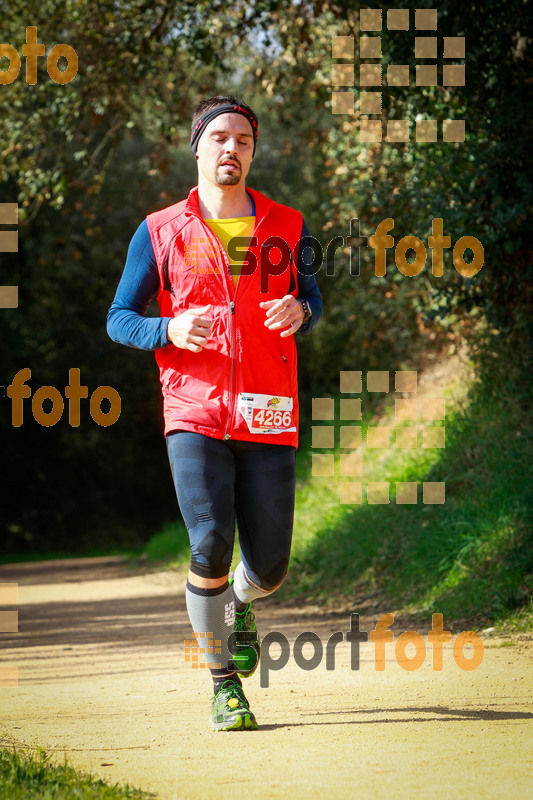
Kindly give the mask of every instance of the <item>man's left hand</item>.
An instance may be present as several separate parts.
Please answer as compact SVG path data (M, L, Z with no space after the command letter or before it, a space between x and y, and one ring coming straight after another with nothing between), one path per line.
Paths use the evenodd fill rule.
M290 326L288 330L285 330L280 333L280 337L286 337L294 334L302 324L305 316L303 306L301 302L291 295L287 295L280 299L261 302L260 307L267 310L265 324L269 329L274 330Z

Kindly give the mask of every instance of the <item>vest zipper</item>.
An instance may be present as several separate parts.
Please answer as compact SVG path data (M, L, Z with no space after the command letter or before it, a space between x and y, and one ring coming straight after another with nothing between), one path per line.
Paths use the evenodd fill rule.
M233 386L234 364L234 312L235 306L234 302L231 298L228 286L228 280L234 281L231 277L228 277L228 268L230 268L229 260L224 254L224 249L220 241L200 216L199 218L209 237L216 239L219 245L217 249L222 255L223 277L226 294L230 312L230 358L231 362L230 375L230 398L227 419L223 439L227 440L232 437L228 434L228 430L233 410Z
M230 295L228 287L228 283L230 280L233 287L233 279L231 275L231 267L226 254L225 257L225 277L224 281L229 302L231 315L230 319L231 327L231 363L230 382L231 392L228 412L228 416L223 439L227 440L232 437L228 432L231 420L234 415L235 400L233 388L234 366L234 330L235 326L234 319L235 303L230 299ZM252 236L256 236L257 230L265 218L263 217L256 224ZM240 281L240 275L239 280L233 290L235 297ZM221 250L225 253L224 248Z
M235 401L233 388L234 370L234 329L235 325L234 320L235 303L231 298L228 286L228 281L233 282L229 260L218 238L200 216L199 218L210 236L216 239L219 243L223 255L224 275L224 281L230 312L230 324L231 328L230 347L230 357L231 361L230 376L230 399L226 424L223 439L228 441L231 437L228 431L233 414ZM264 220L264 215L256 224L252 236L255 236L258 228ZM232 290L235 292L237 287Z
M230 298L226 277L224 277L224 281L230 308L230 360L231 364L230 371L230 396L228 406L228 414L223 439L226 440L230 439L231 437L228 431L233 412L234 398L233 384L234 376L234 319L235 303ZM229 261L224 265L226 272L229 265Z

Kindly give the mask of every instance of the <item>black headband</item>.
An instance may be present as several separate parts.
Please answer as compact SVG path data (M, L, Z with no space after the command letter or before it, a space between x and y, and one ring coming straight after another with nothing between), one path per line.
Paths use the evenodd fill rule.
M242 106L230 103L227 103L211 109L201 116L194 128L191 135L190 148L193 155L196 155L197 145L199 140L207 125L214 119L221 114L228 113L238 113L244 116L250 123L252 127L254 139L254 144L253 154L254 156L258 133L258 121L256 116Z

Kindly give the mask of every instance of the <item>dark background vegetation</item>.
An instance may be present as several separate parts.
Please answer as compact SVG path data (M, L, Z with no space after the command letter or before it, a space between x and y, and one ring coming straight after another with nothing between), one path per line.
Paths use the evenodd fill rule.
M314 335L300 339L302 431L309 429L310 397L338 392L338 370L419 367L466 342L474 358L486 404L508 397L511 410L494 431L520 431L520 471L529 468L522 449L530 441L532 260L531 223L532 59L531 54L532 4L528 2L443 2L438 5L439 76L442 68L442 36L466 36L466 86L383 89L383 119L414 118L466 118L466 143L413 143L360 144L355 118L331 114L331 36L358 35L359 2L158 2L90 0L0 3L0 39L21 51L27 25L37 25L39 42L71 44L79 56L79 72L74 81L61 87L50 80L41 57L36 86L27 85L23 67L17 80L0 88L0 202L19 202L19 254L1 254L2 284L19 284L19 309L1 310L0 384L7 386L19 369L30 367L32 392L42 385L55 386L64 394L70 368L77 367L90 394L100 385L114 386L122 397L122 417L106 429L93 423L85 400L79 428L69 426L67 408L59 423L48 429L34 422L28 400L22 427L11 426L11 401L0 398L0 430L3 472L0 494L0 532L3 554L86 553L139 546L177 512L164 444L159 381L153 354L117 346L106 335L105 324L132 234L147 213L182 199L196 182L195 165L188 148L191 113L199 99L218 93L235 93L256 109L260 120L259 146L248 183L271 197L301 210L315 237L325 245L336 235L349 236L349 219L359 218L363 235L371 235L382 218L393 217L395 240L412 233L427 242L432 219L440 216L453 245L463 234L478 237L485 249L485 265L475 278L465 279L455 270L448 250L442 279L431 276L430 259L421 275L407 279L396 270L390 252L386 278L373 276L372 250L361 248L361 277L349 275L347 250L337 252L334 276L317 273L327 313ZM434 3L410 3L410 32L382 32L384 64L410 64L414 76L414 10ZM519 547L525 572L531 572L531 526L524 516ZM522 515L530 513L530 498L522 497Z

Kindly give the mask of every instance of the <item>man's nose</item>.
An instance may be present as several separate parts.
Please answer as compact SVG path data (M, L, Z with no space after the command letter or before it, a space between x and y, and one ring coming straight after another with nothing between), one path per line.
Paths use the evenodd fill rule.
M226 145L226 149L225 147L226 152L235 153L235 155L238 151L238 143L236 138L231 137L227 140Z

